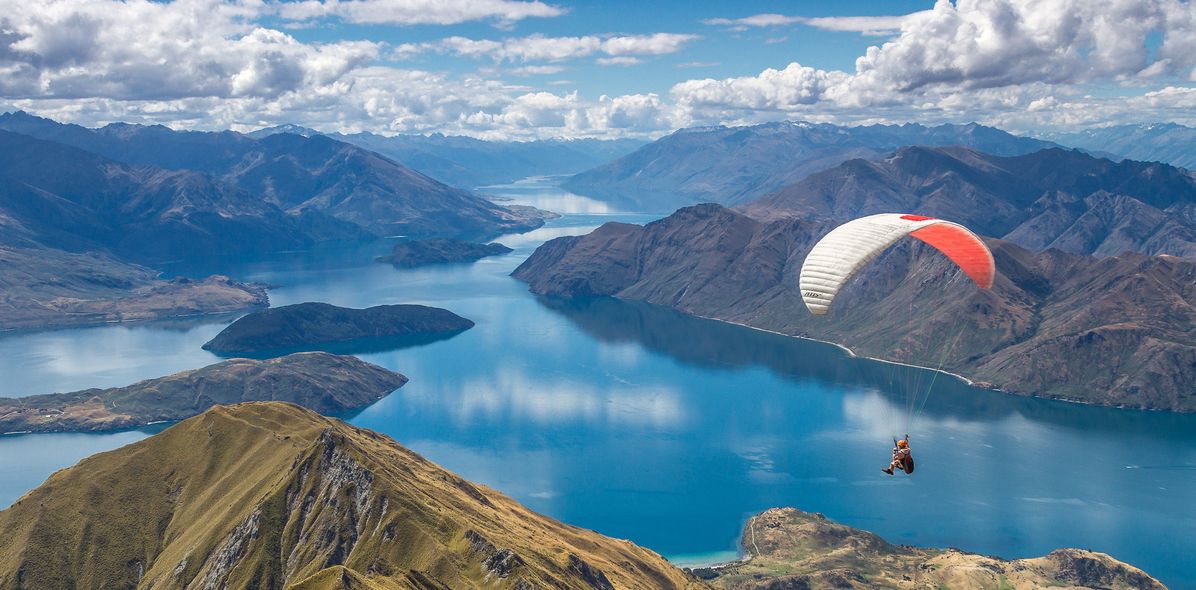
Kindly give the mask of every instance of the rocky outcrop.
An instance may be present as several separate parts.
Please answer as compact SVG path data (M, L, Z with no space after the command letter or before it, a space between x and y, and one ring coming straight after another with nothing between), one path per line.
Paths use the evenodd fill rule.
M310 302L283 306L249 314L235 321L203 345L204 349L223 354L269 353L309 349L327 349L332 352L347 353L356 343L367 349L388 349L403 346L405 339L450 336L475 326L473 322L444 309L419 305L383 305L362 309L345 308L323 303Z
M949 370L1013 393L1052 397L1126 407L1196 412L1196 262L1173 257L1132 254L1102 258L1069 254L1056 250L1034 253L1002 240L989 241L997 260L998 278L993 290L979 290L940 253L911 240L900 243L862 270L839 295L829 316L814 317L804 308L797 285L801 264L814 242L834 225L830 222L786 219L765 223L713 204L687 208L649 225L607 224L586 236L560 238L546 243L513 273L538 294L569 297L607 295L669 306L688 313L846 345L859 354Z
M200 413L215 405L257 401L288 401L324 414L338 414L369 405L408 382L405 376L352 357L313 352L296 354L265 361L235 359L165 377L147 380L123 387L0 399L0 432L25 432L102 431L131 428L157 422L182 420Z
M378 257L375 261L393 264L397 268L408 268L436 264L467 262L473 262L485 257L509 253L512 249L498 243L480 244L445 238L424 240L407 241L396 244L389 255Z
M468 484L468 494L462 480L389 439L286 403L256 403L217 407L150 438L115 451L99 454L61 471L0 514L0 587L48 588L103 587L256 589L408 589L463 590L475 588L590 590L614 587L631 590L697 589L706 587L649 550L546 518L485 487Z
M264 286L238 282L222 276L194 279L180 277L169 280L159 279L157 273L141 266L120 262L105 254L93 253L71 253L43 248L13 248L0 245L0 330L45 328L49 327L135 321L238 312L267 306L268 298Z
M767 590L835 588L854 589L881 589L951 588L955 589L1063 587L1120 590L1166 590L1164 586L1144 572L1102 553L1072 549L1057 550L1042 558L1007 560L948 549L944 550L892 545L874 534L836 523L819 514L807 513L791 508L774 508L751 518L745 527L741 543L747 559L724 567L707 569L702 572L715 586L732 590Z

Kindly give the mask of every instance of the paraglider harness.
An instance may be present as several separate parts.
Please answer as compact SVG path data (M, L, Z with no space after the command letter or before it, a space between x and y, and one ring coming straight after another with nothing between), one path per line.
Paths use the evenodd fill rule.
M907 443L904 448L900 446L897 437L893 438L894 449L893 454L893 460L889 468L899 467L908 474L912 474L915 468L911 450L908 445L909 435L906 434L903 440Z

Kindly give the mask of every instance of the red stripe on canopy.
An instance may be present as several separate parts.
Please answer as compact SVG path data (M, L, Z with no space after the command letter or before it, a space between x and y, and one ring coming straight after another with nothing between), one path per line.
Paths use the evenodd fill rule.
M985 245L969 231L959 226L946 223L938 223L913 231L910 235L936 248L958 265L970 278L982 288L991 288L995 277L995 265L991 253Z

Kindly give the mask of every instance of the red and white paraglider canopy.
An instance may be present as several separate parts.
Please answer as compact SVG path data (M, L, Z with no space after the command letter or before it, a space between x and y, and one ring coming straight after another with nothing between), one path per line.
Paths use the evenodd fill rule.
M981 288L991 288L995 277L995 263L991 252L979 237L962 225L939 219L917 215L888 213L863 217L838 226L819 241L807 256L800 273L800 286L804 303L814 315L826 314L834 298L844 283L857 271L903 237L912 236L938 249L956 264Z

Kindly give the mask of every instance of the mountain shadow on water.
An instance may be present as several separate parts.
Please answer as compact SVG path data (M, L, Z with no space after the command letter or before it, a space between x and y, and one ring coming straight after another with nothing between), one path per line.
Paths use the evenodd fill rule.
M837 345L764 331L715 320L691 316L663 306L608 297L566 298L540 296L536 299L544 308L564 316L592 337L607 343L634 343L692 366L729 370L762 367L790 381L812 380L837 388L860 388L879 393L901 408L914 393L926 402L920 413L935 420L950 419L965 422L992 422L1015 416L1061 428L1080 431L1110 430L1153 437L1162 432L1180 434L1190 428L1181 414L1102 408L1052 400L1011 396L969 385L960 378L926 369L855 356Z
M378 353L422 346L449 339L467 331L467 328L443 332L420 334L406 334L391 336L362 338L343 342L328 342L302 346L237 352L210 351L223 358L238 358L265 359L280 357L299 352L325 352L338 355L356 355Z

